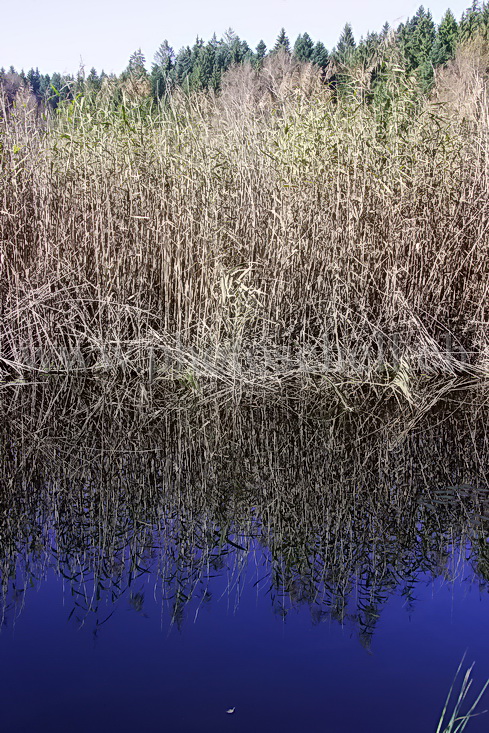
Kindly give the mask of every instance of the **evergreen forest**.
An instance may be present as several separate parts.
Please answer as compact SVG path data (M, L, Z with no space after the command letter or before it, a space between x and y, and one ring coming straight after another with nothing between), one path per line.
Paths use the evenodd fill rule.
M114 101L120 101L125 97L151 98L156 101L168 97L177 87L186 91L220 91L223 77L232 66L247 65L258 71L266 60L281 52L300 62L307 62L320 71L324 83L341 90L350 82L361 76L366 90L371 93L379 86L386 44L397 47L405 75L415 74L422 91L428 91L433 86L435 70L454 58L456 48L476 38L487 40L489 36L489 3L473 0L458 22L451 11L447 10L438 26L434 22L430 11L421 6L413 17L393 29L386 22L379 32L370 32L356 42L350 22L346 23L335 47L328 50L321 40L314 41L306 31L291 42L284 28L280 30L274 46L268 49L262 39L254 50L230 28L219 40L215 35L207 42L198 36L193 46L187 46L175 51L166 38L156 51L149 72L144 54L138 49L129 58L127 67L119 77L91 68L88 74L82 67L76 75L44 74L37 69L17 70L13 67L0 69L0 83L10 104L20 89L27 89L39 104L55 109L61 101L81 95L92 98L109 89Z

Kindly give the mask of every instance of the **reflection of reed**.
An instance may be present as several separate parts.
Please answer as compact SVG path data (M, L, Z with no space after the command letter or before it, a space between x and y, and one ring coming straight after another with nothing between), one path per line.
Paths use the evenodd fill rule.
M479 583L489 581L489 557L486 540L489 513L487 416L489 409L480 395L448 397L433 411L417 415L395 404L380 412L344 413L309 418L297 412L249 406L239 411L209 403L196 410L166 411L137 409L111 400L111 394L33 386L2 392L5 419L1 429L0 561L4 616L17 614L28 588L52 568L70 584L74 600L73 615L80 623L91 614L100 625L112 611L111 604L126 595L134 611L145 612L140 578L152 573L162 600L177 625L212 598L212 575L226 576L229 590L239 603L238 577L255 565L259 589L270 592L274 612L284 616L292 606L308 605L314 624L327 617L354 624L368 646L383 605L395 590L412 602L416 581L422 573L451 578L456 571L457 550L471 541L470 557Z

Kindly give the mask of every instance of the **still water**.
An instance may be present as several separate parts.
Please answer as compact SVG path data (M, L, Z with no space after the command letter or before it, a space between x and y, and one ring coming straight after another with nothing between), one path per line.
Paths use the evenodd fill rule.
M434 731L460 660L465 669L475 661L470 702L489 676L489 521L487 403L482 395L448 397L433 410L416 413L391 405L382 414L364 409L355 414L317 414L252 405L237 410L209 404L178 410L124 410L109 397L93 401L80 390L48 394L45 388L21 387L2 393L0 529L1 614L0 649L0 730L6 733L158 730L185 733L196 731L316 731L338 733ZM489 731L489 713L471 720L466 733Z

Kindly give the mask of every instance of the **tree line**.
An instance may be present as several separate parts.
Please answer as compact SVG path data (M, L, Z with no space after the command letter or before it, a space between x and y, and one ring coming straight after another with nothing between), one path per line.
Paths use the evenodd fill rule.
M370 32L356 42L350 22L345 25L335 47L330 52L320 40L315 42L307 32L300 34L292 45L284 28L280 32L273 47L269 49L262 39L254 50L230 28L219 40L215 35L207 42L198 36L193 46L185 46L176 53L167 40L163 41L156 52L149 73L144 55L140 48L131 55L127 67L119 77L92 69L87 75L82 67L76 75L42 74L38 68L32 68L26 73L11 66L8 70L0 69L0 83L8 104L12 104L19 89L27 89L40 106L44 104L55 110L61 101L73 99L77 95L96 96L105 86L110 85L115 99L129 86L137 97L151 97L156 101L166 98L177 88L189 91L219 91L224 73L233 65L248 64L257 69L261 68L266 58L279 53L287 54L302 62L309 62L320 69L324 79L330 84L341 85L355 69L372 68L382 46L388 38L398 48L404 72L416 76L423 91L428 91L433 81L435 69L453 58L458 45L476 38L489 39L489 2L474 0L458 21L448 9L437 27L430 11L420 6L415 15L394 29L386 22L380 32Z

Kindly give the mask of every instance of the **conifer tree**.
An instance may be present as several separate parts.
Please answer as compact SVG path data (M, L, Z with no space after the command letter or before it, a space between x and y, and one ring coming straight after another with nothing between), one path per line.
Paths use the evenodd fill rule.
M473 0L472 4L467 9L462 15L459 27L459 40L464 43L478 35L481 28L483 17L479 0Z
M254 65L259 69L262 65L267 51L267 47L263 40L260 40L256 47L254 57Z
M254 57L252 61L254 67L258 69L262 67L264 59L266 55L267 47L263 40L260 40L255 50Z
M407 72L416 70L424 88L428 87L431 81L433 74L432 55L436 34L436 29L430 11L425 11L424 7L420 6L413 18L409 19L405 25L400 28L399 34L401 42L401 47L406 62Z
M303 35L299 35L296 40L294 46L293 53L296 58L301 61L310 61L314 50L314 44L311 38L308 33L304 33Z
M218 42L215 48L215 60L214 64L215 68L215 72L219 74L219 79L222 75L229 67L231 63L231 53L229 48L223 39Z
M203 38L202 40L198 35L190 53L190 69L185 80L189 90L197 90L201 89L203 80L202 75L202 69L200 63L200 59L204 45Z
M50 88L48 91L48 103L52 109L56 109L61 101L62 89L62 79L59 73L56 72L52 74L50 82Z
M144 78L147 74L145 66L145 57L140 48L133 53L130 57L127 69L127 74L133 78Z
M102 81L94 67L92 67L86 79L86 89L87 95L94 96L100 91L102 85Z
M369 32L366 37L361 39L357 47L355 56L356 60L366 66L371 64L382 42L382 39L380 35L376 33Z
M194 44L191 50L192 66L197 64L204 45L204 41L198 35Z
M220 43L227 49L229 58L228 64L235 63L242 63L248 56L252 56L251 50L246 41L242 41L232 28L227 28Z
M458 24L452 12L448 9L442 19L438 29L434 45L432 51L432 62L434 66L445 64L454 56L458 35Z
M257 46L256 47L256 58L258 59L262 59L265 57L266 53L267 47L263 40L260 40Z
M481 15L479 33L486 41L489 40L489 2L484 2L481 11Z
M44 101L49 94L50 96L51 90L50 86L51 84L51 79L48 73L41 76L40 93Z
M182 86L186 86L189 77L192 70L192 52L189 46L180 49L176 57L175 64L175 74L177 82Z
M164 71L169 71L173 67L175 60L175 54L173 48L169 44L166 38L160 45L154 56L154 63Z
M276 52L282 50L288 53L290 52L290 43L284 28L282 28L277 38L273 51Z
M32 67L27 73L26 78L31 91L36 98L37 101L40 101L41 97L40 89L41 85L41 76L37 67L35 70Z
M380 35L381 40L384 41L386 40L391 30L390 24L387 21L383 26Z
M203 47L198 64L200 68L200 89L208 89L212 81L213 81L216 50L212 43L208 43Z
M334 56L337 61L344 64L348 63L352 58L356 45L351 24L347 23L344 27L339 39L338 43L334 51Z
M329 62L329 54L325 46L321 41L317 41L311 54L310 61L324 70L327 66Z
M174 83L175 71L175 56L173 48L169 44L166 38L159 47L154 56L154 61L151 72L151 84L153 96L155 100L168 96Z

